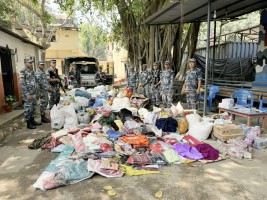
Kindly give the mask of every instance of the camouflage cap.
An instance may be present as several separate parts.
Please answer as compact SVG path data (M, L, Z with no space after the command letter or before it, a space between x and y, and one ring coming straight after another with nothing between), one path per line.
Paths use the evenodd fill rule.
M25 64L27 62L28 63L32 63L33 61L34 60L30 57L26 57L24 60Z
M41 61L43 60L39 61L38 60L38 65L44 65L45 63L45 61Z
M195 58L191 58L190 57L189 62L196 62L196 59Z
M169 61L165 61L165 65L170 65L170 62Z

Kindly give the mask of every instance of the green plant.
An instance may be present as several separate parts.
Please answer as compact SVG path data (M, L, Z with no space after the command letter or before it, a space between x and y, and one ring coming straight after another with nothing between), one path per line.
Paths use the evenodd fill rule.
M16 97L11 95L9 95L5 97L5 101L8 105L12 105L13 103L17 101Z

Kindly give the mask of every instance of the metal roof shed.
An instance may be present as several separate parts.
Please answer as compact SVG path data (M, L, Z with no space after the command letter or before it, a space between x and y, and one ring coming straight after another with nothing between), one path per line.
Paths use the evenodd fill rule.
M206 115L207 89L207 79L209 66L210 42L210 28L211 12L216 12L216 20L228 19L232 19L237 17L257 10L262 9L267 7L267 0L182 0L176 1L170 3L165 7L155 13L144 21L144 24L149 25L175 24L181 22L188 23L200 21L207 21L208 25L207 32L206 58L205 81L205 87L204 110L203 115Z

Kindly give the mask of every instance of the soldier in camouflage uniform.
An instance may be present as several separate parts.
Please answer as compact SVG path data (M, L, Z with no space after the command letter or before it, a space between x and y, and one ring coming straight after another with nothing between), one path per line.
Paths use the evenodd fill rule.
M47 72L48 82L49 80L51 90L49 104L49 109L53 109L52 108L54 105L59 103L60 99L60 80L58 74L58 70L56 68L56 60L51 60L50 63L50 67Z
M98 86L102 85L106 85L106 73L102 71L102 67L100 66L98 69L97 73L95 75L95 81Z
M49 123L50 122L45 116L45 111L47 108L49 99L48 96L48 92L50 92L51 91L50 86L47 79L48 78L46 73L44 72L45 62L43 61L38 61L38 68L36 72L35 73L37 85L37 89L38 95L40 99L40 108L41 118L41 122L45 123Z
M158 63L154 63L153 66L152 76L151 83L151 96L152 104L158 107L160 104L160 80L161 72L158 67Z
M77 72L77 68L75 64L71 64L71 68L68 74L68 78L70 79L70 85L71 85L75 88L79 88L80 86L80 76L78 70Z
M134 67L132 65L129 70L128 81L128 88L134 92L138 91L137 90L138 82L138 74L134 71Z
M25 68L21 70L19 75L20 79L20 83L22 91L24 104L24 110L25 118L27 122L27 128L30 129L36 129L36 125L41 125L41 123L36 122L34 119L34 115L37 102L36 97L36 85L35 74L33 70L33 60L30 58L25 58L24 62L25 66Z
M161 88L162 100L164 107L170 108L172 104L173 98L173 84L174 74L173 70L170 69L170 65L169 61L166 61L165 64L165 69L162 73L160 78L161 80Z
M139 76L139 88L141 89L141 93L147 98L150 98L150 87L151 73L147 70L147 66L148 65L144 64L142 66L141 72Z
M190 58L192 59L189 59L189 69L187 70L186 75L185 82L183 87L185 88L188 106L189 109L198 109L198 96L200 92L201 85L201 81L202 75L201 70L198 68L196 68L196 61L194 58Z

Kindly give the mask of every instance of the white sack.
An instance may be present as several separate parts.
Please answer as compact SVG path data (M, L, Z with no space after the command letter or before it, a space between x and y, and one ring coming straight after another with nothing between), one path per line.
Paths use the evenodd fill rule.
M200 122L201 120L201 116L198 114L190 114L186 115L186 118L189 124L189 131L190 129L196 122Z
M203 122L198 122L194 123L194 124L187 133L187 135L191 135L192 136L198 140L201 141L206 140L209 136L211 132L213 127L213 123L212 123L205 121L201 121Z
M51 118L51 128L54 129L61 129L63 126L65 121L65 117L64 113L60 111L56 105L54 105L51 110L50 114Z
M78 121L77 116L75 111L74 106L73 104L68 105L70 106L66 106L62 108L62 111L66 117L65 116L65 120L64 129L72 127L78 125Z

